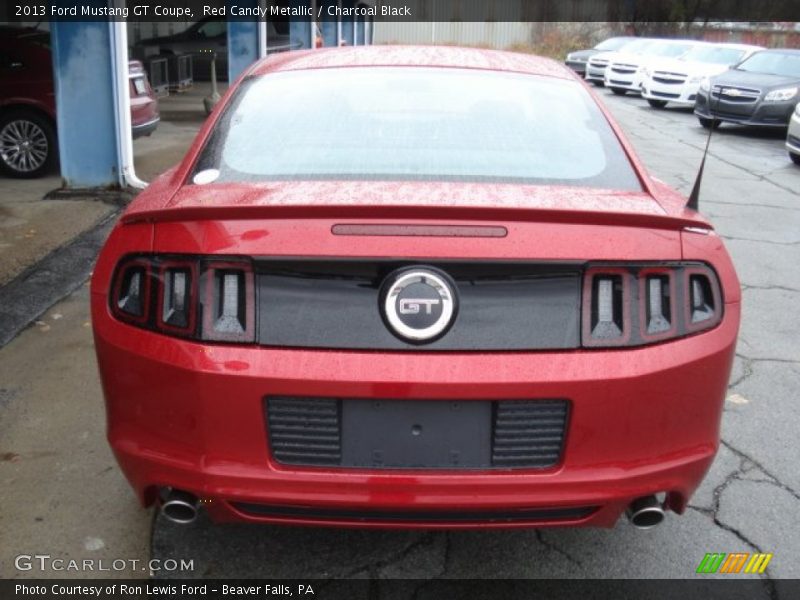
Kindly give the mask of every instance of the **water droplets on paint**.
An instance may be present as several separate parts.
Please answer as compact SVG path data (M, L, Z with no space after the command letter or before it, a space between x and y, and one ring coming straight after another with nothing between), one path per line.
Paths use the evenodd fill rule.
M202 185L211 183L217 179L220 174L220 170L211 168L213 169L207 169L196 173L192 180L194 184L198 185Z

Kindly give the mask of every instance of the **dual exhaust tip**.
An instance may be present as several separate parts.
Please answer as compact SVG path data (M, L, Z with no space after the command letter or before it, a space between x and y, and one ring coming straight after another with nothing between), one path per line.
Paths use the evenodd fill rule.
M164 497L161 506L161 513L169 520L178 524L191 524L197 517L200 502L198 497L188 492L175 489L166 488Z
M626 511L626 515L631 524L635 527L642 530L654 528L663 522L665 514L662 504L654 494L636 499L631 503Z
M171 489L166 489L161 508L163 515L169 520L178 524L190 524L196 520L200 502L197 496L183 490ZM634 527L644 530L653 528L662 523L665 517L664 511L661 504L655 495L651 495L639 498L632 502L626 511L627 518Z

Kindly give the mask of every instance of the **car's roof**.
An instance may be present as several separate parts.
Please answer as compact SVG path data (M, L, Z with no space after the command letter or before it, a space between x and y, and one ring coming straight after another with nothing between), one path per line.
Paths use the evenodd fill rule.
M765 47L756 45L748 44L735 43L723 42L710 42L710 46L719 47L728 49L753 50L761 50Z
M780 48L773 48L769 49L766 49L759 52L759 54L763 53L778 54L782 54L800 56L800 49Z
M250 72L251 75L262 75L275 72L327 68L379 66L448 67L513 72L567 79L574 79L574 75L568 68L553 60L528 54L483 49L442 46L363 46L323 49L275 54L255 64Z

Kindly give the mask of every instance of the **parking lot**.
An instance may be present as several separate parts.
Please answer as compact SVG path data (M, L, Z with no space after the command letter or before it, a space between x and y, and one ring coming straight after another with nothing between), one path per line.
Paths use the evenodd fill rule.
M567 530L475 532L390 532L243 526L213 526L203 518L189 526L178 526L138 508L105 443L102 397L94 360L86 285L56 305L0 351L0 530L0 577L81 576L81 572L31 573L15 569L15 555L41 553L70 558L194 559L194 572L156 572L157 577L237 577L526 578L531 577L690 578L706 552L762 552L774 554L764 579L764 596L773 595L770 578L800 578L800 540L793 532L800 520L800 452L796 440L800 408L795 395L800 386L800 327L796 315L800 296L800 169L789 162L781 134L724 126L714 134L699 206L724 238L738 270L743 290L743 322L723 422L723 443L712 470L682 517L670 513L662 527L639 532L622 520L614 530ZM616 116L651 173L687 194L692 186L707 135L689 111L652 109L639 98L614 96L600 88L598 94ZM154 159L148 169L166 168L175 156L174 150ZM125 569L110 575L147 577L147 569ZM167 126L153 136L170 134ZM0 179L0 189L12 184Z

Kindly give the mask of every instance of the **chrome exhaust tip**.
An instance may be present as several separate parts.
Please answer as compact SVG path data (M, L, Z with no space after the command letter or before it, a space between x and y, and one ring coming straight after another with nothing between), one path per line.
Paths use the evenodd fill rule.
M185 491L174 489L170 489L167 494L165 499L162 504L161 511L166 518L175 523L182 524L188 524L193 522L197 516L199 504L199 499L194 495Z
M665 513L660 503L655 495L651 495L639 498L632 502L626 511L626 515L628 519L634 527L644 530L653 528L662 523L665 517Z

